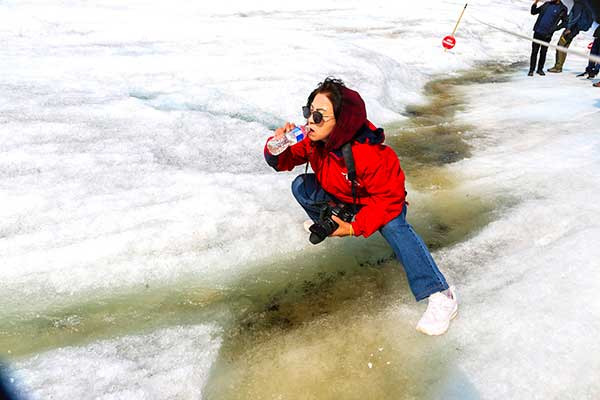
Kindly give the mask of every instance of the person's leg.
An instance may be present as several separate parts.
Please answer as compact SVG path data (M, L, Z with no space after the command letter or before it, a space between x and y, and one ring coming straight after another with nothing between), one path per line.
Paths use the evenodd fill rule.
M406 222L406 205L402 213L397 217L379 229L380 232L393 249L397 257L402 264L406 273L411 290L417 301L423 300L432 294L438 292L448 289L448 285L443 275L439 270L424 242L413 229L411 225Z
M555 60L555 64L552 68L548 69L549 72L553 72L558 73L562 72L563 67L567 57L566 53L556 50ZM558 45L567 48L569 47L577 33L571 33L567 35L563 32L559 40Z
M599 54L600 56L600 38L595 38L590 51L590 54L598 56Z
M562 62L561 58L564 53L560 52L561 51L556 50L555 55L555 62L554 66L548 69L549 72L561 72ZM561 35L557 44L559 46L565 46L567 40L566 39L566 35L564 30Z
M564 44L564 47L569 48L575 37L578 35L579 31L572 31L570 34L565 37L566 41ZM561 52L559 68L562 71L568 55L567 53Z
M315 174L312 173L308 174L303 174L296 177L292 183L292 192L297 201L304 209L310 218L314 221L318 221L321 207L323 203L330 201L339 202L335 198L325 191L317 182Z
M591 77L595 77L599 72L600 68L600 64L590 60L588 67L588 73ZM589 53L592 55L600 56L600 38L596 38L593 43L592 48Z
M540 50L540 56L538 62L538 66L537 70L538 74L543 75L544 75L543 70L545 64L548 48L547 46L540 45L541 49ZM542 40L546 42L550 42L551 38L552 37L548 37L544 38L540 38L540 40Z
M593 70L595 68L595 64L596 64L594 61L590 60L586 68L584 73L577 75L578 77L583 76L587 74L589 75Z
M529 72L531 75L534 71L536 66L537 61L537 57L540 47L540 45L534 42L532 42L532 50L530 60L530 68ZM534 37L535 39L535 34Z

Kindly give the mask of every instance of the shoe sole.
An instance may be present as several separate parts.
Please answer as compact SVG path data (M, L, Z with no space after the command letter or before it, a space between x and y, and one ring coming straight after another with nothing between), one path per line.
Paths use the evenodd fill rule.
M305 221L303 224L303 228L306 232L310 234L311 233L310 228L314 223L314 222Z

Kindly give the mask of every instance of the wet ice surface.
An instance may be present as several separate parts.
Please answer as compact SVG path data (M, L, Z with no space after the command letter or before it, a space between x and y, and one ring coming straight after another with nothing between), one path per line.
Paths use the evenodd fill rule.
M262 261L311 251L300 225L304 218L288 190L293 174L274 174L262 160L262 146L271 129L287 120L299 122L300 108L311 88L330 73L342 78L365 97L370 119L378 125L404 119L404 106L422 99L421 88L430 77L470 67L478 60L513 61L527 57L529 45L468 21L468 12L453 52L442 52L440 38L452 28L463 4L455 1L397 5L334 2L326 9L315 2L295 6L274 3L190 5L184 2L162 6L104 1L94 6L73 2L5 2L0 3L0 226L0 319L61 305L79 304L91 297L107 298L119 290L138 290L190 280L219 288ZM599 122L598 91L567 74L473 87L468 92L473 101L461 118L477 127L474 156L449 168L463 175L462 191L516 197L519 203L471 240L435 254L443 269L458 286L463 305L450 334L436 343L457 349L439 387L461 398L516 398L593 398L598 396L598 308L598 217L599 147L593 129ZM19 361L18 366L35 396L110 398L145 397L199 397L220 342L209 338L206 329L172 327L57 349ZM411 336L421 305L414 306L401 285L400 308L374 316L377 326L408 333L383 339L387 348L411 345L415 353L397 355L397 360L432 358L429 338ZM524 3L486 1L470 5L469 12L510 29L528 33L533 22ZM320 336L319 320L298 335L328 337L349 353L374 330L367 310L361 309L356 342L344 343L344 319ZM285 354L293 361L315 359L308 340L289 343L284 335L270 354ZM352 353L343 365L324 347L321 364L378 371L379 363ZM399 366L374 381L383 387L406 370ZM279 369L269 380L285 380L293 370ZM421 373L406 378L413 385L427 378L428 368ZM106 379L96 386L90 371L104 371ZM590 37L582 34L572 47L585 47ZM273 246L273 238L289 238ZM571 57L566 63L582 65Z
M595 338L600 332L600 303L596 300L600 287L600 250L596 244L600 238L600 206L595 200L600 194L600 138L597 127L600 123L599 92L586 80L575 79L575 74L584 64L581 60L569 59L569 68L562 74L533 80L525 76L523 70L512 82L476 86L468 89L472 107L461 115L465 121L474 122L486 136L478 142L478 155L453 167L463 169L467 184L473 187L492 185L512 193L521 201L470 241L443 252L443 259L454 273L461 271L463 305L460 318L453 333L461 344L460 364L484 398L579 398L592 399L600 396L598 381L600 374L600 346Z

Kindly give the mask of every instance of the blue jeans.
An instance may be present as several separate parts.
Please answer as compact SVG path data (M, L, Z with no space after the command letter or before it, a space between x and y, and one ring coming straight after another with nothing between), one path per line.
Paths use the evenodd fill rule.
M390 245L394 251L398 259L404 267L411 290L417 301L427 298L434 293L448 289L448 285L443 275L438 268L424 242L406 221L406 204L400 215L380 228L379 231ZM320 203L328 201L340 202L335 198L325 191L318 183L314 174L301 174L292 182L292 194L314 222L319 218Z

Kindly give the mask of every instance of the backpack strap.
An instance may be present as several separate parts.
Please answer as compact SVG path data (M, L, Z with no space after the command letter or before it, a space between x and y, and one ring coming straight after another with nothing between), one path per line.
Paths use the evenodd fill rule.
M352 145L350 141L341 147L342 152L345 164L348 170L348 178L351 182L352 186L353 208L353 213L356 214L356 205L357 201L356 188L357 183L356 182L356 172L353 154L352 151Z

